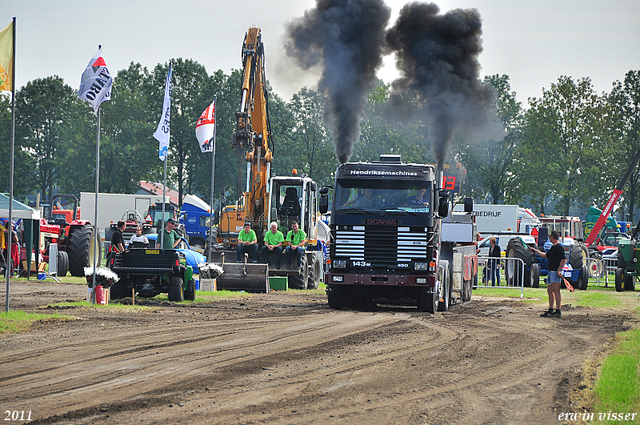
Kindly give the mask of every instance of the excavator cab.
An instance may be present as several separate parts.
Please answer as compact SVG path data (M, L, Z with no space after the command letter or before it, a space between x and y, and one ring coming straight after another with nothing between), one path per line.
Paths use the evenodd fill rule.
M291 229L291 225L295 221L299 223L300 229L304 230L309 239L315 240L317 236L317 217L318 211L317 184L307 177L282 177L278 176L273 178L271 183L270 198L270 210L269 223L274 221L278 224L278 228L286 235L286 232Z

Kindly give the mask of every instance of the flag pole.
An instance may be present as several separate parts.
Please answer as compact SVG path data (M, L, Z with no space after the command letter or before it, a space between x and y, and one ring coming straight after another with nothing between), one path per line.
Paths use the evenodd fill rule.
M212 228L214 216L214 188L215 166L215 155L216 145L215 141L216 137L217 117L217 95L214 99L214 133L213 140L212 159L211 182L211 186L210 211L209 234L208 258L208 262L212 261L213 233Z
M96 303L96 296L95 292L96 282L96 265L99 260L97 257L99 250L99 245L100 235L98 227L98 204L99 182L99 172L100 150L100 117L101 107L99 104L97 112L97 130L96 153L95 191L94 207L95 209L94 224L94 257L93 261L94 265L93 270L91 302L92 303ZM99 46L100 51L101 46Z
M7 250L11 269L8 267L5 268L6 272L6 284L5 311L9 313L10 303L10 278L12 270L15 265L12 264L12 258L11 253L13 240L12 235L13 224L12 223L12 214L14 174L15 135L15 78L16 70L15 66L16 48L16 17L13 17L12 34L12 74L11 78L12 96L11 138L10 145L10 180L9 184L10 188L9 205L8 239Z

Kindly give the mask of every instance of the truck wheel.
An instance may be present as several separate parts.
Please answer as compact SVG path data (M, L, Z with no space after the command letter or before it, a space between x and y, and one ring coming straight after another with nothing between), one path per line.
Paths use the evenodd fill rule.
M317 289L321 280L323 276L322 271L322 267L320 259L318 255L313 255L312 266L309 270L308 282L307 287L309 289Z
M619 267L618 267L615 272L615 288L617 292L624 292L623 281L625 277L624 274L624 269Z
M539 288L540 274L539 264L535 263L534 262L531 266L531 272L530 270L531 280L531 287L534 288Z
M448 264L443 269L441 276L442 276L439 289L437 296L438 300L438 311L448 311L450 303L450 288L449 279Z
M418 298L418 309L424 312L435 313L438 309L439 303L439 299L436 293L431 291L429 288L420 288L420 292Z
M84 276L84 267L93 267L96 259L95 254L94 234L95 230L93 226L85 225L85 226L75 229L70 235L67 247L67 252L69 259L69 270L72 276L80 277ZM101 247L98 243L98 257L97 255L98 267L101 257Z
M330 307L337 310L341 310L345 307L344 296L342 292L342 288L338 285L327 285L327 289L328 303Z
M183 279L179 277L172 277L169 284L168 293L168 297L169 301L176 302L183 301L184 298Z
M69 268L69 260L67 252L63 251L58 251L57 257L58 267L57 276L60 277L64 277L67 275Z
M627 275L624 282L624 290L627 291L634 291L635 289L635 276Z
M463 302L469 301L471 299L472 289L472 282L471 280L467 280L463 282L462 301Z
M184 299L186 300L195 301L196 295L195 284L195 280L191 279L187 284L187 289L184 293Z

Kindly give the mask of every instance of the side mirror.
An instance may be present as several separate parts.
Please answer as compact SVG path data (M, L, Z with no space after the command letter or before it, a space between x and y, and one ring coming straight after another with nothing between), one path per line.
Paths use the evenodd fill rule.
M464 212L469 213L471 213L473 210L473 198L468 197L464 199Z
M320 196L318 204L320 213L324 214L328 211L329 201L328 195L325 193ZM322 194L322 190L321 188L321 192Z
M438 192L438 215L440 218L444 218L448 216L449 212L449 196L450 196L448 191L441 188Z
M314 192L317 190L317 183L315 182L311 182L310 185L310 190Z

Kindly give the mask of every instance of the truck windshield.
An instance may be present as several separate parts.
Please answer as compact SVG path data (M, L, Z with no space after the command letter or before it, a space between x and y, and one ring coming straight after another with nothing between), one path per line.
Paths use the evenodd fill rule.
M394 181L384 181L384 185L377 181L358 181L346 180L337 182L337 187L334 193L336 211L354 210L375 211L402 211L424 213L429 213L432 194L429 188L422 182Z

